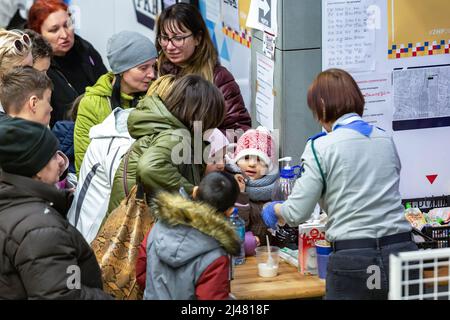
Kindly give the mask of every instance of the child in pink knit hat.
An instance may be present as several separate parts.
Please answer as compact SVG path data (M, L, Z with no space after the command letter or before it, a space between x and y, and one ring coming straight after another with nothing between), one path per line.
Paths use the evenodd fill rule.
M266 243L266 235L271 236L261 217L262 208L264 204L271 201L272 192L275 182L278 177L278 150L273 137L269 131L263 127L259 127L256 129L251 129L245 132L238 140L233 157L226 166L227 171L233 173L239 184L241 192L235 205L238 209L239 215L246 222L246 230L253 233L253 238L247 234L246 241L246 254L250 255L254 254L254 250L257 245Z

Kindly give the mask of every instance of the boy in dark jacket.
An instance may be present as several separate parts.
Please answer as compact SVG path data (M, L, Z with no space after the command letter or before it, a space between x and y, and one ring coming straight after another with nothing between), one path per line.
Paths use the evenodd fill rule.
M144 299L188 300L199 299L228 299L230 291L230 256L239 253L240 245L236 232L227 219L231 214L239 191L237 183L231 174L220 172L214 172L207 175L194 190L193 194L194 202L180 196L163 193L157 196L154 202L154 211L158 220L149 234L146 246L147 255L146 278L146 284Z
M58 141L48 128L37 123L17 118L2 118L0 122L0 165L2 169L0 179L0 299L84 299L88 300L99 299L112 299L112 297L102 291L102 281L100 269L92 249L77 230L71 226L65 217L71 201L71 194L66 190L57 190L54 185L59 179L59 164Z

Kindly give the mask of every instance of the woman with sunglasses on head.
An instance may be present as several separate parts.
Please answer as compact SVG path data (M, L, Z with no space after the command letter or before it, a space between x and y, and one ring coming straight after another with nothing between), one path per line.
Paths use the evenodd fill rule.
M28 28L40 33L50 44L53 50L53 56L50 67L47 73L54 83L55 89L52 98L53 113L50 125L53 126L55 122L64 119L66 113L76 98L85 92L85 87L94 85L100 76L108 72L99 54L91 44L74 33L74 28L72 20L68 11L68 7L62 0L37 0L29 10L28 23Z
M157 48L160 53L158 60L159 75L172 74L178 76L190 74L196 74L215 84L221 92L225 100L225 117L219 128L224 132L228 129L240 129L245 131L251 127L251 118L246 108L238 85L230 72L224 67L220 65L219 59L204 21L199 11L192 5L184 3L177 3L165 9L161 14L158 20L156 33L157 41Z
M15 67L18 66L33 66L33 60L31 46L32 48L31 40L28 35L25 34L18 30L14 30L10 31L0 29L0 77L7 73ZM0 116L4 115L4 110L0 103Z

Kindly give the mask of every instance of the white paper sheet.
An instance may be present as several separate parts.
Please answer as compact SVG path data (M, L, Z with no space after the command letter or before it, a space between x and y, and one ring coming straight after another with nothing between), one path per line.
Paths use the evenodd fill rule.
M257 78L256 101L256 111L257 121L262 125L273 132L274 127L273 123L274 107L274 100L273 89L274 85L273 81L274 71L274 61L268 58L264 54L257 53Z
M274 60L275 52L275 37L270 34L269 34L266 32L264 32L263 39L263 51L266 56L272 60Z
M220 2L218 1L205 1L206 7L206 19L214 23L217 23L221 18L221 11Z
M249 13L247 19L246 25L247 27L267 32L277 37L278 28L277 17L277 0L251 0Z
M222 9L223 21L225 25L230 27L234 30L240 30L239 19L239 11L238 0L223 0L221 1L222 5Z
M370 20L371 14L370 8L375 4L376 0L343 1L327 0L323 8L323 35L322 42L324 54L322 64L324 70L331 68L340 68L352 72L366 72L375 70L375 28Z
M393 117L392 106L393 92L390 74L380 74L360 75L354 76L355 79L365 99L365 106L363 115L363 119L369 123L374 125L392 134L392 125Z

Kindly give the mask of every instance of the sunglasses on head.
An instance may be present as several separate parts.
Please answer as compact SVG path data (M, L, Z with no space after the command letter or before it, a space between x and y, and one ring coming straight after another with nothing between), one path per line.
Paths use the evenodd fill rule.
M19 36L20 36L20 39L18 39L14 40L13 44L13 48L15 48L18 53L22 53L25 49L29 49L31 47L32 43L30 37L25 33L20 30L15 30L17 29L13 30L10 30L13 32Z

